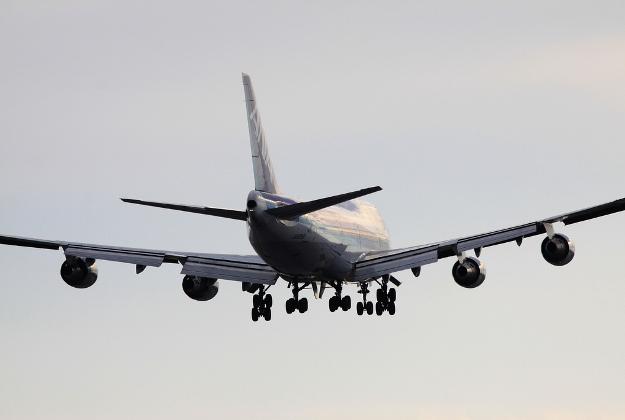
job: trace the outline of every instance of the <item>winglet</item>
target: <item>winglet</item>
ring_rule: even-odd
[[[251,80],[249,75],[243,73],[242,76],[244,88],[251,148],[255,180],[255,190],[262,191],[276,194],[280,193],[270,158],[259,113]]]

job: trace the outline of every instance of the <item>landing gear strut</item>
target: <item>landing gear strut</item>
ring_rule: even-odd
[[[258,289],[258,294],[254,294],[253,297],[252,319],[254,322],[258,321],[259,317],[264,317],[266,321],[270,321],[271,319],[272,296],[266,293],[266,288],[262,284]]]
[[[384,275],[382,278],[381,287],[378,289],[376,294],[377,300],[375,307],[376,314],[379,316],[386,310],[390,315],[394,315],[396,309],[395,305],[396,295],[396,291],[393,287],[389,289],[388,284],[389,280],[398,285],[399,282],[395,279],[388,275]]]
[[[339,307],[344,311],[348,311],[351,307],[351,297],[348,295],[341,298],[342,291],[342,287],[341,283],[332,284],[334,283],[328,283],[335,288],[335,295],[329,299],[329,308],[331,312],[335,312]]]
[[[373,302],[367,300],[367,294],[371,292],[368,289],[369,284],[363,281],[360,285],[360,290],[357,292],[363,295],[363,302],[358,302],[356,306],[357,313],[360,317],[366,311],[368,315],[372,315],[374,310]]]
[[[296,283],[292,283],[293,289],[293,298],[288,299],[286,302],[286,310],[287,314],[291,314],[297,310],[301,313],[305,313],[308,308],[308,301],[306,297],[299,299],[299,291],[300,291],[309,285],[308,281],[299,288]]]

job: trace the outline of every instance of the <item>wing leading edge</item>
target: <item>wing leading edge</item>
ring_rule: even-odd
[[[364,254],[354,265],[354,281],[364,281],[370,278],[382,276],[395,272],[419,267],[436,262],[440,259],[459,255],[466,251],[473,249],[478,253],[481,248],[502,244],[507,242],[516,241],[520,245],[523,239],[537,235],[547,233],[547,226],[553,223],[561,222],[566,225],[576,223],[611,214],[625,210],[625,198],[611,202],[567,213],[542,220],[495,231],[442,242],[419,246],[385,251],[374,251]]]

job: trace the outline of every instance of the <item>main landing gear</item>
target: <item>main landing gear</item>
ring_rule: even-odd
[[[348,295],[341,298],[342,290],[342,285],[339,283],[334,284],[328,283],[335,288],[336,294],[329,299],[329,308],[331,312],[335,312],[339,307],[344,311],[348,311],[351,307],[351,297]]]
[[[368,315],[372,315],[374,310],[373,302],[367,300],[367,294],[371,292],[368,289],[369,284],[363,281],[360,285],[360,290],[357,292],[363,296],[363,301],[357,303],[356,308],[357,313],[360,317],[366,311]]]
[[[287,314],[291,314],[296,310],[301,313],[305,313],[308,309],[308,301],[306,297],[299,299],[299,291],[300,291],[309,285],[309,281],[300,287],[297,286],[297,283],[292,283],[293,291],[293,298],[288,299],[286,302],[286,310]]]
[[[394,315],[396,309],[395,305],[396,295],[396,290],[393,288],[388,289],[388,284],[389,280],[396,285],[400,284],[397,280],[392,277],[388,275],[383,275],[382,280],[381,287],[376,291],[377,302],[375,306],[375,311],[378,316],[382,315],[384,311],[388,311],[389,315]]]
[[[252,319],[254,322],[258,321],[259,317],[264,317],[266,321],[270,321],[271,319],[272,296],[266,293],[266,289],[264,285],[260,285],[258,289],[258,294],[254,294],[253,297]]]

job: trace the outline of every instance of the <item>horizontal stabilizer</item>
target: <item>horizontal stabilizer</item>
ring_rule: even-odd
[[[240,220],[246,220],[247,216],[246,212],[237,210],[218,208],[185,205],[164,203],[146,201],[131,199],[122,199],[121,200],[128,203],[138,204],[143,205],[189,212],[214,216],[225,218]]]
[[[290,219],[325,208],[378,191],[382,190],[382,188],[378,186],[352,192],[306,202],[302,202],[275,208],[267,210],[266,212],[281,219]]]

